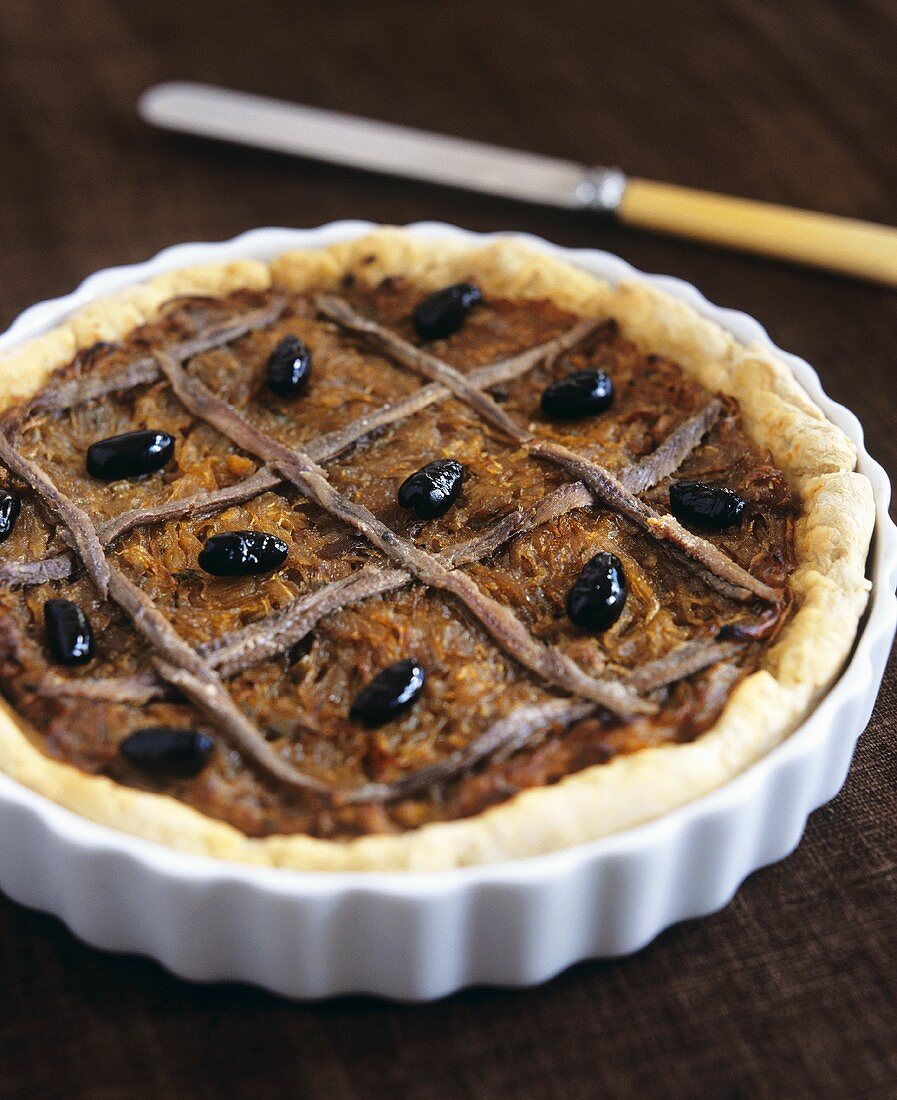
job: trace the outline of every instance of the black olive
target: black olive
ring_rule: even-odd
[[[378,726],[404,713],[419,697],[424,687],[425,675],[424,668],[412,659],[404,659],[389,666],[377,675],[357,696],[350,709],[350,718],[371,727]]]
[[[542,394],[541,403],[542,412],[550,420],[565,420],[595,415],[605,411],[612,403],[614,395],[613,383],[609,375],[601,370],[583,370],[572,373],[548,386]]]
[[[174,453],[174,437],[164,431],[148,430],[138,430],[114,436],[94,443],[88,448],[86,465],[88,473],[97,478],[108,481],[124,479],[158,471],[170,461]]]
[[[208,538],[198,557],[198,564],[206,572],[219,577],[254,575],[274,571],[285,562],[288,552],[288,545],[276,536],[260,531],[242,530],[219,533]]]
[[[311,352],[303,340],[296,336],[290,335],[283,338],[272,351],[267,364],[268,385],[272,392],[281,397],[288,398],[300,395],[307,388],[311,373],[312,365]]]
[[[627,583],[622,563],[614,554],[602,551],[593,556],[585,566],[569,592],[566,605],[568,616],[575,625],[590,631],[603,631],[612,625],[622,612],[627,597]]]
[[[471,309],[483,300],[482,292],[476,284],[464,282],[452,285],[435,292],[418,304],[413,314],[414,329],[422,340],[433,340],[445,338],[460,329]]]
[[[461,492],[463,477],[463,466],[454,459],[441,459],[429,463],[407,478],[399,488],[397,496],[398,503],[401,507],[413,510],[420,519],[432,519],[444,515],[457,499]]]
[[[12,533],[21,510],[21,502],[19,497],[4,490],[0,490],[0,542],[5,541]]]
[[[194,777],[203,769],[214,746],[214,741],[209,735],[192,729],[163,727],[145,727],[134,731],[119,744],[119,751],[132,764],[145,771],[180,777]]]
[[[712,530],[724,530],[740,522],[745,505],[744,499],[738,494],[723,486],[694,481],[680,481],[670,486],[669,493],[670,507],[676,517],[686,523]]]
[[[93,655],[93,632],[88,618],[79,606],[71,601],[63,599],[50,599],[43,604],[46,640],[55,663],[66,665],[80,665],[89,662]]]

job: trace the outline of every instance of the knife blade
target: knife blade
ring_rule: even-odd
[[[556,207],[614,214],[625,224],[829,270],[897,286],[897,229],[859,220],[829,215],[627,176],[617,168],[584,166],[575,162],[427,132],[184,80],[156,85],[143,93],[137,108],[144,121],[164,129],[395,175]]]

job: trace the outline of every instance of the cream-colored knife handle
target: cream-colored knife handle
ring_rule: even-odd
[[[630,225],[802,263],[892,285],[897,285],[897,229],[858,220],[828,215],[635,178],[629,178],[617,210],[618,218]]]

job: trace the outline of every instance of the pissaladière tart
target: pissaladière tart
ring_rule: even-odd
[[[476,249],[385,230],[322,250],[180,271],[97,302],[1,360],[0,627],[0,769],[82,816],[186,851],[305,869],[432,869],[543,853],[645,821],[717,787],[783,740],[832,682],[850,650],[867,597],[864,567],[874,515],[869,482],[854,471],[855,450],[766,348],[743,346],[685,304],[634,281],[616,287],[508,238]]]

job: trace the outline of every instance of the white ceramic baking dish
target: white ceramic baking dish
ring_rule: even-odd
[[[527,985],[543,981],[580,959],[632,953],[673,923],[723,907],[747,874],[788,854],[797,845],[810,812],[834,796],[844,781],[855,745],[873,706],[897,624],[897,531],[888,516],[890,485],[884,470],[864,451],[861,425],[853,414],[827,397],[814,370],[801,359],[781,352],[808,393],[858,445],[860,470],[873,482],[878,519],[869,564],[873,595],[852,656],[839,681],[800,728],[768,756],[716,792],[639,828],[546,856],[435,873],[304,873],[239,865],[181,854],[90,823],[0,775],[0,888],[18,902],[56,914],[81,938],[102,949],[148,954],[185,979],[248,981],[289,996],[311,998],[364,991],[402,999],[432,999],[471,984]],[[0,349],[47,330],[89,300],[174,268],[241,257],[269,258],[290,248],[320,247],[373,229],[370,223],[343,221],[312,230],[260,229],[219,244],[186,244],[167,249],[146,263],[100,271],[67,296],[32,306],[0,338]],[[616,256],[593,250],[567,250],[528,236],[528,243],[613,281],[636,276],[684,300],[746,342],[772,343],[760,325],[742,313],[713,306],[693,287],[674,278],[641,275]],[[445,225],[426,222],[409,228],[423,236],[453,236],[473,244],[489,239]]]

